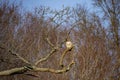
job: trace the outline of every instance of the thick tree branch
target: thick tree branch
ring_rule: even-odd
[[[42,58],[35,62],[35,64],[33,65],[28,61],[15,52],[10,49],[6,50],[8,51],[13,55],[17,56],[20,60],[24,61],[23,62],[28,64],[29,65],[18,68],[15,68],[3,71],[0,72],[0,76],[3,76],[15,74],[20,74],[24,73],[28,71],[32,71],[36,72],[36,71],[40,72],[44,72],[59,73],[63,73],[69,71],[72,66],[75,62],[72,61],[67,67],[62,66],[64,67],[61,69],[55,70],[57,69],[47,68],[40,68],[36,66],[41,62],[46,61],[52,54],[56,52],[59,48],[54,46],[49,40],[48,38],[47,40],[48,44],[52,47],[52,49],[48,55],[47,55],[43,58]],[[66,49],[63,53],[60,59],[60,65],[63,65],[63,60],[65,56],[66,53],[70,51],[71,51],[72,48],[66,48]],[[2,49],[6,49],[4,47],[0,47]]]
[[[60,73],[58,74],[63,73],[69,71],[72,66],[75,62],[73,60],[68,66],[63,68],[64,69],[58,70],[57,70],[50,68],[41,68],[34,66],[27,66],[18,68],[14,68],[9,70],[2,71],[0,72],[0,76],[5,76],[15,74],[24,73],[28,71],[41,72],[45,72],[58,73],[56,74]]]
[[[56,73],[60,73],[58,74],[63,73],[69,71],[72,66],[75,62],[73,61],[67,66],[69,67],[64,67],[63,69],[59,70],[57,70],[49,68],[39,68],[34,66],[33,68],[33,72],[34,71],[47,72]]]
[[[19,68],[15,68],[8,70],[2,71],[0,72],[0,76],[5,76],[14,74],[26,72],[26,68],[25,67],[21,67]]]

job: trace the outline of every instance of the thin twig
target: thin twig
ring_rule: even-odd
[[[11,54],[16,56],[25,63],[30,64],[32,64],[24,58],[20,56],[20,55],[16,53],[11,50],[8,51],[11,53]]]
[[[55,47],[54,46],[49,39],[50,38],[46,38],[46,39],[48,43],[51,47]]]
[[[32,64],[24,58],[22,57],[21,56],[10,49],[7,49],[8,51],[9,52],[13,55],[17,56],[19,59],[28,64]],[[5,49],[6,51],[6,48],[1,46],[0,47],[1,49]]]
[[[42,58],[35,62],[35,65],[37,65],[41,62],[46,61],[55,51],[56,53],[57,48],[53,48],[49,54],[43,58]]]

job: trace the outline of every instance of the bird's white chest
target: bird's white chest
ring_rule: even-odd
[[[67,41],[66,43],[66,47],[69,49],[73,47],[73,45],[71,41]]]

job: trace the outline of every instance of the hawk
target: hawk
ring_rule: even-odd
[[[66,48],[70,50],[71,48],[72,50],[73,44],[71,41],[66,41]]]

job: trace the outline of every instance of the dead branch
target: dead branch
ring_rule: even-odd
[[[48,72],[61,74],[59,73],[63,73],[69,71],[72,66],[75,62],[73,61],[67,66],[69,67],[64,67],[63,69],[59,70],[57,70],[49,68],[39,68],[34,66],[33,68],[33,72],[34,71],[47,72]]]
[[[40,72],[44,72],[59,73],[63,73],[69,71],[72,66],[75,62],[73,61],[66,67],[62,66],[64,67],[61,69],[55,70],[57,69],[47,68],[40,68],[36,66],[41,62],[45,61],[54,53],[59,49],[59,47],[55,47],[50,41],[51,40],[47,39],[48,44],[52,47],[52,49],[48,55],[47,55],[43,58],[42,58],[35,62],[35,64],[33,65],[28,61],[24,58],[22,57],[18,54],[10,49],[7,50],[8,51],[13,55],[14,55],[24,62],[25,63],[27,63],[27,66],[22,66],[24,67],[10,69],[8,70],[0,71],[0,76],[3,76],[17,74],[22,74],[28,71],[31,71],[36,72],[36,71]],[[65,50],[60,58],[60,65],[63,65],[63,60],[65,56],[66,53],[70,51],[71,51],[71,50],[73,46],[70,48],[66,48],[66,50]],[[2,47],[0,47],[1,49],[5,49],[6,50],[6,48]]]
[[[24,58],[20,56],[20,55],[15,52],[11,50],[8,51],[13,55],[14,55],[24,62],[24,63],[31,64],[31,63]]]
[[[49,54],[43,58],[42,58],[35,62],[35,65],[37,65],[41,62],[46,61],[55,51],[56,53],[57,48],[53,48]]]
[[[41,62],[45,61],[54,53],[59,49],[56,47],[54,47],[54,46],[51,42],[47,36],[46,40],[48,44],[52,47],[52,49],[48,55],[47,55],[43,58],[42,58],[35,62],[35,65],[37,65]]]
[[[66,49],[62,54],[61,58],[60,59],[59,65],[63,67],[64,65],[63,64],[63,60],[67,52],[71,51],[72,47],[71,49],[66,48]]]
[[[27,72],[28,71],[41,72],[46,72],[57,73],[58,74],[63,73],[69,71],[72,66],[75,62],[73,60],[68,66],[63,68],[64,69],[58,70],[57,70],[50,68],[41,68],[34,66],[26,66],[18,68],[14,68],[9,70],[2,71],[0,72],[0,76],[5,76],[14,74],[21,73],[21,74]]]
[[[13,55],[17,57],[25,63],[30,64],[32,64],[24,58],[22,57],[11,49],[8,49],[7,51],[9,52]],[[1,49],[5,49],[6,50],[6,48],[2,46],[0,46]]]
[[[19,68],[15,68],[8,70],[2,71],[0,72],[0,76],[5,76],[13,74],[21,73],[26,72],[26,68],[25,67],[21,67]]]
[[[51,47],[53,48],[54,46],[49,39],[50,38],[46,38],[46,40]]]

